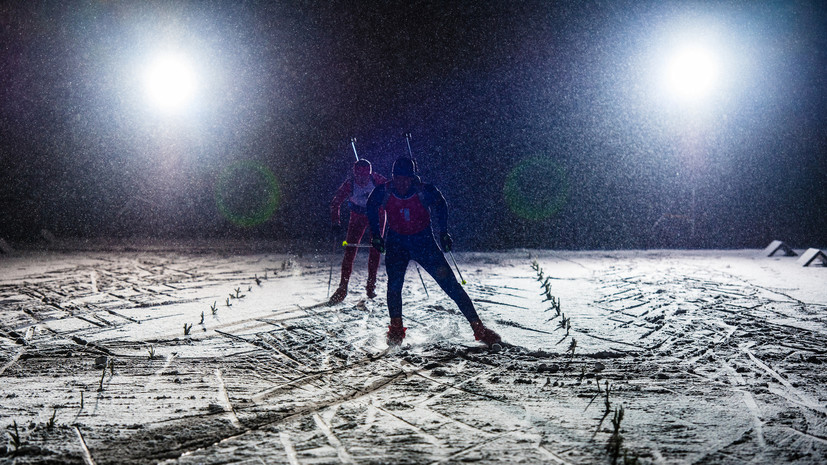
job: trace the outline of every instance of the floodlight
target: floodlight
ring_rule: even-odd
[[[144,80],[147,96],[152,104],[159,109],[166,112],[177,112],[185,109],[195,95],[197,87],[197,81],[194,70],[186,58],[180,54],[172,53],[166,53],[157,56],[147,65]]]
[[[696,45],[678,48],[668,60],[665,70],[664,83],[667,93],[677,99],[690,102],[700,100],[708,96],[716,86],[719,75],[719,67],[715,55],[709,49]]]

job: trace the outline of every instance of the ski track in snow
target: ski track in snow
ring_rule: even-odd
[[[148,251],[36,254],[5,259],[12,273],[0,278],[0,425],[20,424],[24,447],[14,463],[37,463],[46,459],[79,463],[391,463],[606,463],[613,413],[623,405],[622,450],[646,463],[823,463],[827,457],[827,378],[820,366],[827,361],[827,294],[823,267],[797,267],[784,259],[759,257],[756,251],[551,252],[541,251],[458,255],[468,291],[484,321],[499,331],[508,344],[497,354],[480,347],[455,305],[424,275],[427,292],[411,269],[403,295],[408,336],[400,349],[387,350],[384,341],[387,319],[384,297],[364,301],[365,257],[358,259],[346,302],[330,307],[323,303],[331,263],[337,272],[341,257],[179,250],[169,253]],[[101,359],[115,363],[101,374]],[[46,424],[54,411],[55,427]]]

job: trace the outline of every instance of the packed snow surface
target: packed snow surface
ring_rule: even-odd
[[[0,423],[7,441],[0,450],[0,463],[192,464],[451,463],[623,463],[624,459],[656,464],[824,463],[827,459],[827,267],[801,265],[792,257],[766,257],[758,250],[574,252],[520,250],[503,253],[455,253],[467,288],[484,322],[507,341],[501,351],[490,351],[479,343],[457,308],[426,274],[423,285],[412,263],[403,294],[407,337],[401,349],[388,350],[384,337],[388,322],[381,268],[378,298],[365,299],[366,254],[359,254],[347,299],[330,307],[325,301],[337,284],[341,256],[283,253],[264,248],[181,246],[30,251],[0,258]]]

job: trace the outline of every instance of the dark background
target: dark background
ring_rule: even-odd
[[[827,246],[827,104],[827,16],[821,2],[377,2],[293,2],[262,4],[251,2],[46,2],[6,2],[0,8],[0,239],[35,242],[44,228],[61,237],[255,238],[329,241],[328,202],[354,162],[350,139],[356,136],[359,153],[385,175],[396,157],[408,153],[403,133],[409,132],[422,177],[442,190],[451,208],[450,226],[459,249],[548,248],[761,247],[778,238],[796,247]],[[672,29],[684,23],[708,24],[723,44],[727,81],[705,112],[696,112],[654,101],[652,58]],[[143,101],[136,70],[141,58],[165,42],[193,51],[204,85],[193,114],[173,120],[155,113]],[[248,227],[233,222],[217,208],[217,188],[238,215],[258,210],[267,187],[260,172],[270,169],[278,183],[279,205],[266,222]],[[510,179],[517,187],[518,199],[536,209],[559,202],[539,218],[520,217],[503,194]]]

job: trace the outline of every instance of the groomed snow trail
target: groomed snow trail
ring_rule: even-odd
[[[346,302],[332,307],[324,304],[329,266],[341,257],[179,248],[169,250],[27,253],[4,259],[0,289],[0,426],[19,425],[21,444],[13,463],[226,463],[548,463],[571,464],[607,463],[615,413],[623,406],[620,452],[648,463],[771,463],[820,464],[827,458],[827,374],[822,368],[827,356],[827,268],[795,266],[793,259],[760,257],[757,251],[660,251],[582,252],[516,251],[508,253],[456,254],[469,292],[483,319],[510,343],[494,354],[473,341],[472,331],[454,305],[426,275],[429,298],[411,267],[403,296],[408,336],[400,349],[387,350],[383,337],[388,325],[384,297],[364,300],[365,257],[358,258]]]

